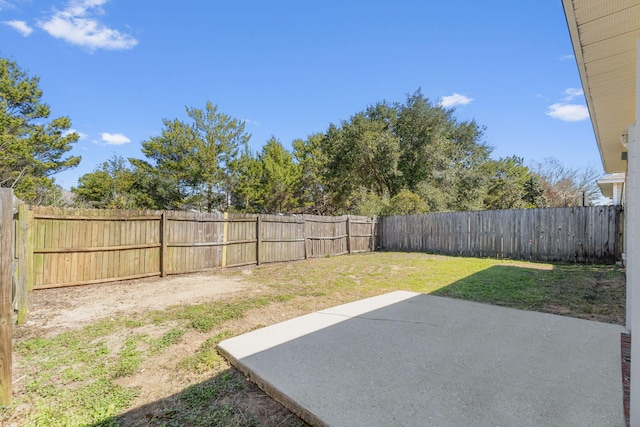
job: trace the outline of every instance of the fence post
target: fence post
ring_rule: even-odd
[[[12,324],[11,316],[12,312],[12,244],[13,238],[12,234],[13,222],[13,193],[11,189],[0,189],[0,404],[5,405],[11,405],[12,383],[12,375],[11,371],[12,363],[12,338],[11,334]]]
[[[308,259],[307,242],[307,237],[306,233],[307,225],[307,221],[306,216],[303,216],[303,225],[304,253],[304,259]]]
[[[35,236],[35,222],[34,213],[31,209],[27,209],[27,215],[25,219],[27,224],[28,232],[27,255],[27,290],[28,292],[32,291],[35,284],[35,268],[34,251],[36,239]]]
[[[376,247],[375,225],[375,217],[371,217],[371,236],[370,240],[371,248],[371,252],[374,252]]]
[[[262,240],[261,235],[261,218],[259,214],[257,215],[256,226],[256,240],[257,244],[256,249],[256,259],[257,265],[261,265],[261,257],[260,252]]]
[[[223,244],[222,247],[222,256],[221,267],[227,267],[227,253],[228,231],[228,223],[229,217],[228,212],[223,212],[223,225],[222,240]]]
[[[347,244],[347,251],[350,256],[352,254],[351,245],[350,225],[350,218],[351,217],[347,216],[346,224]]]
[[[615,226],[615,259],[621,261],[622,265],[624,265],[626,261],[622,258],[622,254],[626,251],[624,251],[625,246],[624,243],[624,213],[623,209],[619,206],[614,206]]]
[[[161,277],[167,277],[167,263],[168,235],[167,224],[168,226],[167,212],[162,210],[161,217],[160,231],[161,243],[161,253],[160,255],[161,261],[160,269],[161,273]]]
[[[18,220],[16,230],[17,234],[16,239],[16,248],[15,248],[17,260],[17,276],[16,290],[17,325],[25,324],[27,319],[28,297],[28,290],[29,242],[29,209],[27,204],[20,203],[18,209]]]

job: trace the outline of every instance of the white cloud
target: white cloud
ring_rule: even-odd
[[[88,135],[78,131],[74,129],[68,129],[62,133],[64,137],[65,136],[74,133],[78,135],[78,139],[81,140],[87,139]]]
[[[452,107],[458,105],[466,105],[472,102],[474,99],[457,93],[453,93],[452,95],[443,97],[440,105],[447,108]]]
[[[11,27],[17,31],[25,37],[27,37],[33,32],[33,28],[32,28],[24,21],[15,20],[12,20],[8,21],[3,21],[3,23]],[[0,2],[0,10],[2,5]]]
[[[564,94],[565,96],[564,101],[567,102],[571,101],[577,97],[585,95],[582,89],[573,88],[569,88],[565,90]]]
[[[589,113],[588,109],[585,105],[556,103],[549,106],[549,110],[545,113],[549,116],[553,118],[568,122],[573,122],[585,120],[589,118]]]
[[[52,36],[66,41],[72,44],[84,47],[92,51],[97,49],[118,50],[131,49],[139,42],[133,37],[110,28],[95,19],[93,15],[105,13],[101,7],[109,0],[72,0],[64,10],[55,12],[47,21],[39,22],[39,26]]]
[[[126,144],[132,141],[127,137],[121,133],[112,134],[110,133],[102,133],[100,142],[104,143],[108,145],[121,145]]]
[[[0,11],[4,9],[11,8],[13,8],[13,5],[7,0],[0,0]]]
[[[564,55],[560,57],[560,60],[563,61],[571,60],[575,59],[575,56],[572,54],[567,54],[569,55]]]

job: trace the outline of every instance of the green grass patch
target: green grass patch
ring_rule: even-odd
[[[134,335],[135,336],[128,336],[125,341],[119,354],[113,370],[113,377],[117,378],[133,374],[139,367],[143,360],[141,351],[138,348],[138,343],[142,337]]]
[[[125,388],[114,384],[112,380],[102,378],[71,389],[57,389],[50,384],[44,387],[48,390],[44,393],[40,392],[32,403],[34,407],[32,413],[26,421],[25,427],[40,426],[62,427],[88,425],[100,423],[119,413],[124,409],[128,407],[130,403],[138,394],[137,390]]]
[[[333,304],[350,301],[395,290],[405,290],[463,299],[518,308],[548,312],[614,323],[624,324],[624,269],[614,266],[540,263],[506,260],[452,257],[415,253],[378,252],[351,256],[314,259],[301,263],[275,264],[256,269],[248,280],[267,285],[273,292],[328,300]]]
[[[205,382],[188,388],[180,394],[180,400],[192,407],[196,407],[201,405],[206,402],[217,400],[225,393],[244,389],[245,385],[242,378],[237,373],[230,371],[226,371],[211,380]]]
[[[459,280],[434,292],[434,294],[517,308],[554,313],[620,324],[624,324],[624,273],[619,267],[612,266],[558,265],[549,266],[539,265],[496,265]]]
[[[179,367],[184,370],[198,373],[207,371],[220,366],[225,362],[216,349],[217,344],[222,341],[235,335],[229,331],[224,331],[208,339],[201,345],[194,355],[189,356],[180,361]]]
[[[159,414],[156,421],[150,424],[156,426],[217,426],[242,427],[259,426],[258,420],[245,408],[240,407],[236,402],[226,402],[222,399],[231,393],[237,396],[243,396],[247,385],[242,375],[234,371],[227,370],[206,381],[188,387],[177,396],[177,400],[171,409]]]
[[[206,332],[218,327],[228,321],[242,318],[248,310],[264,307],[272,303],[289,301],[295,297],[294,295],[284,294],[278,294],[269,296],[249,299],[224,302],[219,301],[197,305],[180,307],[173,310],[171,314],[165,313],[165,316],[172,316],[172,318],[187,321],[189,326],[197,331]]]
[[[183,336],[186,331],[183,329],[174,328],[163,334],[160,338],[150,340],[149,345],[149,349],[150,353],[154,355],[162,353],[165,349],[179,342],[181,337]]]
[[[26,382],[25,393],[17,398],[15,403],[28,402],[33,408],[23,424],[27,426],[76,426],[93,424],[117,414],[127,407],[138,394],[138,390],[122,387],[113,383],[112,377],[116,377],[129,374],[139,365],[141,360],[136,349],[136,337],[128,337],[116,358],[112,355],[106,342],[106,338],[117,330],[117,323],[113,321],[101,321],[76,331],[70,331],[51,338],[37,337],[18,342],[15,347],[21,364],[31,367],[34,372]]]

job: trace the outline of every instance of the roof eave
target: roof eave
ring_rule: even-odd
[[[562,0],[565,16],[569,31],[573,49],[580,77],[581,82],[589,113],[602,164],[605,172],[614,172],[608,171],[601,141],[599,135],[596,115],[593,106],[593,102],[587,76],[582,47],[580,42],[579,31],[575,14],[574,5],[572,0]]]

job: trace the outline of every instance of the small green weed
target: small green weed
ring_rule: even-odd
[[[145,321],[144,323],[141,319],[137,319],[133,318],[135,319],[126,319],[123,321],[123,325],[127,328],[131,328],[131,329],[140,327],[145,325]]]
[[[242,318],[248,310],[263,307],[275,302],[284,302],[294,298],[295,295],[283,294],[279,295],[227,302],[215,302],[191,306],[181,307],[176,310],[174,314],[176,318],[188,321],[190,326],[194,329],[203,332],[207,332],[221,325],[225,322],[236,319]]]
[[[160,337],[149,342],[149,350],[152,355],[158,354],[163,352],[167,348],[172,345],[178,343],[180,339],[184,334],[186,330],[180,329],[175,328],[170,330]]]
[[[200,347],[193,356],[186,357],[179,363],[179,367],[186,370],[198,373],[204,372],[216,368],[224,363],[224,359],[219,354],[216,349],[217,343],[233,336],[233,334],[229,331],[223,331],[215,336],[206,340]]]
[[[222,394],[234,391],[242,390],[245,386],[242,377],[238,374],[232,371],[226,371],[212,379],[203,383],[192,386],[188,388],[180,394],[180,399],[189,406],[193,407],[197,407],[208,401],[214,401],[219,398]]]
[[[129,375],[135,372],[142,362],[142,354],[137,348],[140,337],[138,336],[128,336],[125,341],[113,369],[113,377],[117,378]]]
[[[111,380],[102,378],[73,389],[58,389],[52,395],[42,396],[34,401],[34,412],[25,423],[25,427],[38,426],[64,427],[85,425],[98,423],[114,416],[127,407],[138,394],[137,390],[129,389],[114,384]]]

